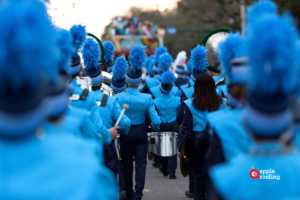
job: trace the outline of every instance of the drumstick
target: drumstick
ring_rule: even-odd
[[[115,125],[115,126],[119,126],[118,125],[121,119],[125,112],[129,107],[126,103],[125,105],[124,103],[122,111]]]

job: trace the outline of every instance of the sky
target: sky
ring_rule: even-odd
[[[70,29],[71,26],[75,24],[81,24],[86,25],[87,31],[88,32],[93,34],[100,38],[100,36],[103,32],[104,28],[111,20],[114,16],[121,15],[125,14],[128,9],[133,6],[147,8],[157,8],[157,5],[159,10],[163,10],[167,8],[173,8],[178,0],[50,0],[49,13],[52,17],[55,24],[61,28]],[[73,4],[76,6],[73,9]]]

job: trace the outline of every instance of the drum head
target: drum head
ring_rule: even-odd
[[[191,138],[187,138],[185,141],[181,150],[180,166],[181,172],[184,177],[186,177],[188,176],[190,172],[192,167],[191,156]]]
[[[220,73],[220,71],[218,69],[219,64],[218,59],[217,51],[218,49],[219,43],[225,40],[229,34],[230,31],[227,29],[218,29],[208,34],[204,39],[202,43],[203,47],[204,45],[207,50],[207,59],[209,66],[207,69],[215,73]]]

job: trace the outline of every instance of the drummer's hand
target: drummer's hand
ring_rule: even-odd
[[[153,126],[152,128],[152,124],[150,124],[150,129],[154,131]]]
[[[118,133],[119,126],[116,126],[110,129],[108,130],[110,130],[112,139],[115,139]]]
[[[181,157],[181,153],[179,151],[178,156],[180,159]]]

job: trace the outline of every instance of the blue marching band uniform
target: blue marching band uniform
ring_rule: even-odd
[[[187,54],[182,50],[174,61],[176,77],[170,70],[173,63],[172,57],[163,46],[157,48],[154,56],[147,57],[143,46],[133,46],[130,52],[129,61],[122,57],[114,58],[115,47],[112,42],[104,41],[104,63],[112,77],[110,86],[115,96],[109,96],[106,92],[101,90],[104,83],[103,73],[100,67],[100,45],[93,39],[87,37],[86,27],[82,25],[73,25],[70,30],[59,29],[50,22],[45,4],[41,1],[13,2],[5,1],[0,9],[0,19],[2,27],[0,34],[0,150],[1,154],[0,169],[0,199],[91,199],[112,200],[120,198],[128,200],[135,199],[142,199],[146,176],[149,132],[172,132],[178,135],[178,155],[167,157],[154,156],[153,166],[159,168],[163,175],[176,180],[177,158],[185,159],[182,149],[188,148],[191,153],[191,168],[189,172],[189,189],[185,194],[197,200],[240,199],[262,199],[266,200],[283,199],[300,199],[300,187],[298,183],[300,176],[300,155],[298,149],[300,145],[299,123],[300,119],[299,88],[299,37],[290,14],[278,15],[276,4],[269,0],[260,0],[247,8],[245,31],[245,36],[235,33],[229,33],[227,37],[218,44],[217,54],[221,75],[212,76],[208,70],[207,49],[202,45],[198,45],[190,52],[191,56],[186,65]],[[133,189],[133,163],[135,161],[135,186]],[[143,75],[143,67],[147,68],[146,81]],[[116,137],[120,142],[120,150],[115,144]],[[190,140],[190,146],[183,145]]]

